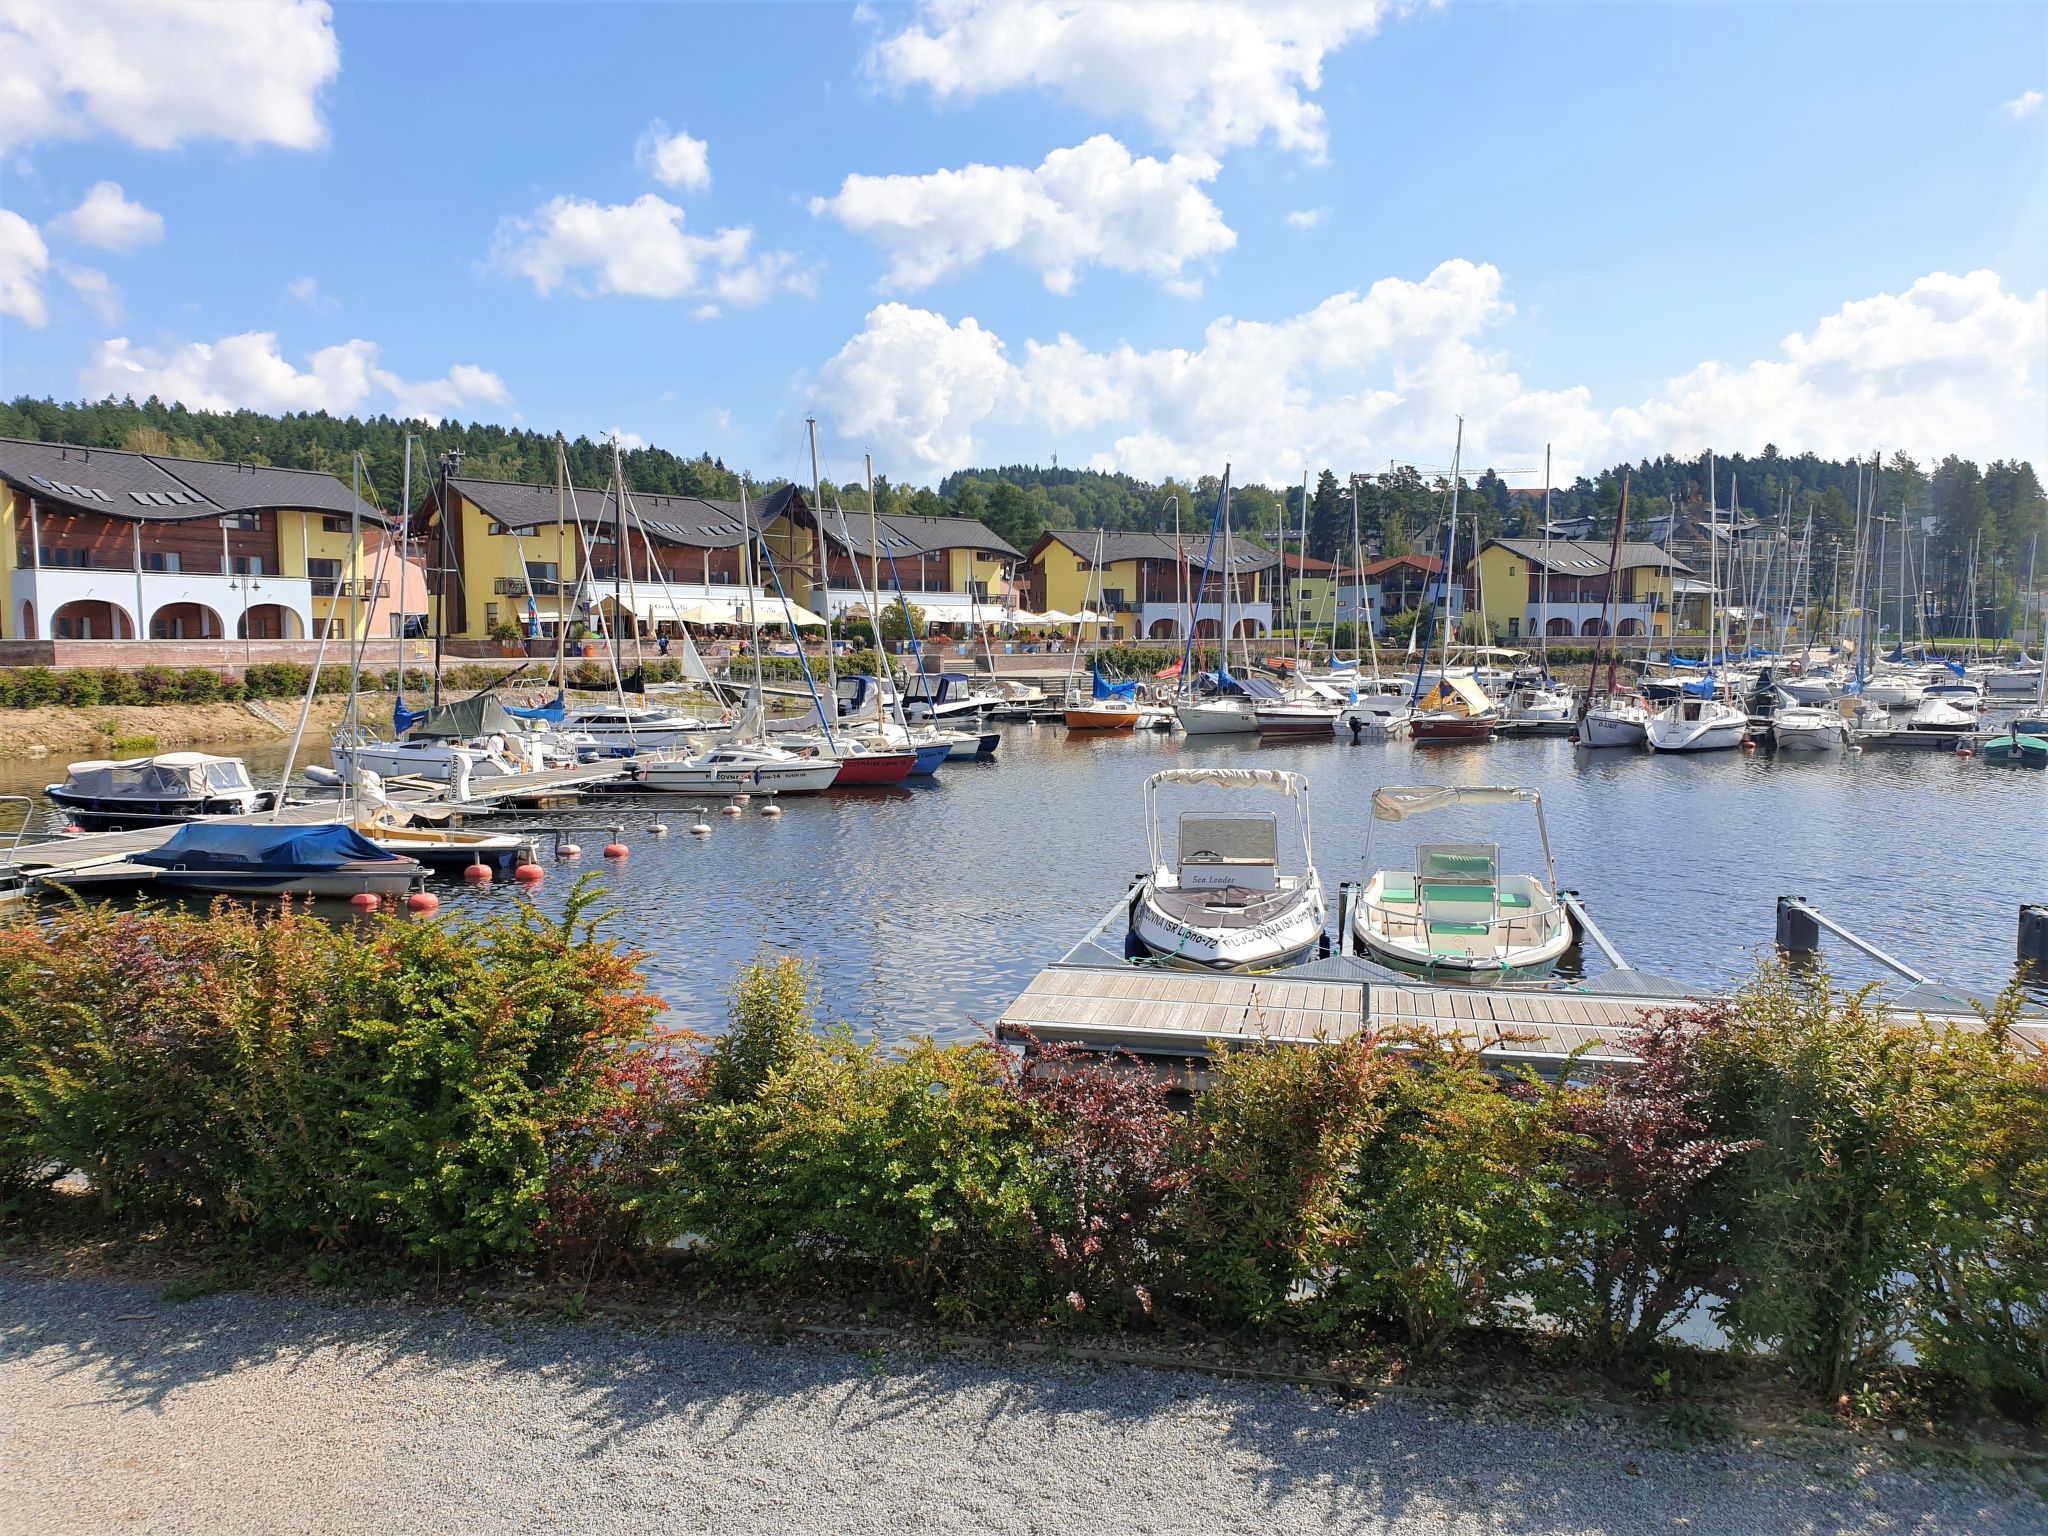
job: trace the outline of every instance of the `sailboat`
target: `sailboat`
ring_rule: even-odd
[[[1747,714],[1720,697],[1720,686],[1711,670],[1698,681],[1680,684],[1677,697],[1649,718],[1645,725],[1646,742],[1654,752],[1691,752],[1732,749],[1740,746],[1748,728]],[[1727,605],[1721,600],[1718,555],[1717,514],[1710,482],[1709,508],[1710,600],[1714,606],[1713,622],[1709,626],[1709,664],[1727,665],[1725,626]]]
[[[1069,731],[1123,732],[1137,729],[1143,712],[1138,701],[1136,681],[1106,677],[1099,661],[1091,663],[1091,687],[1084,695],[1076,677],[1083,648],[1082,629],[1099,611],[1092,605],[1100,599],[1101,563],[1105,537],[1099,528],[1081,612],[1075,623],[1075,633],[1064,704],[1064,719]]]
[[[1311,954],[1324,940],[1327,900],[1312,855],[1306,779],[1300,774],[1272,769],[1195,768],[1166,770],[1149,777],[1144,788],[1150,870],[1131,895],[1128,918],[1132,945],[1148,957],[1172,966],[1217,971],[1272,969]],[[1299,874],[1281,871],[1278,815],[1269,811],[1184,812],[1178,818],[1171,864],[1165,859],[1158,794],[1167,787],[1275,792],[1292,802],[1302,862]]]
[[[1596,644],[1584,696],[1580,704],[1574,735],[1579,744],[1590,748],[1637,747],[1645,745],[1650,711],[1641,696],[1617,689],[1617,653],[1610,643],[1606,692],[1596,699],[1595,692],[1599,669],[1599,649]],[[1620,545],[1628,517],[1630,475],[1625,471],[1610,552],[1608,579],[1602,607],[1601,631],[1611,633],[1610,620],[1619,577],[1618,562]]]
[[[1477,842],[1428,842],[1417,845],[1413,870],[1376,870],[1359,893],[1353,909],[1352,934],[1375,961],[1394,969],[1440,981],[1482,983],[1546,978],[1572,944],[1571,925],[1559,893],[1538,790],[1506,786],[1474,787],[1381,785],[1372,794],[1373,831],[1379,824],[1457,808],[1532,804],[1547,866],[1545,876],[1503,873],[1498,844]]]
[[[1459,421],[1450,476],[1448,528],[1443,570],[1438,584],[1439,615],[1432,615],[1432,634],[1422,647],[1414,687],[1416,702],[1410,721],[1410,735],[1419,744],[1454,744],[1481,743],[1491,740],[1501,714],[1470,669],[1455,672],[1449,667],[1454,627],[1449,621],[1449,598],[1457,538],[1459,482],[1462,450],[1462,417]],[[1422,685],[1437,617],[1444,621],[1443,663],[1433,686],[1425,693]]]

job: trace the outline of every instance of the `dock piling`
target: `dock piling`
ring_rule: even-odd
[[[2022,970],[2031,966],[2033,977],[2048,980],[2048,904],[2028,904],[2019,908],[2017,960]]]
[[[1820,926],[1815,913],[1807,905],[1803,896],[1781,896],[1777,899],[1776,947],[1788,960],[1796,963],[1810,961],[1818,957],[1820,938]]]

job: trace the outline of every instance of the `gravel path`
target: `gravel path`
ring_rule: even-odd
[[[592,1324],[493,1321],[459,1311],[227,1295],[176,1305],[137,1285],[28,1278],[0,1271],[0,1533],[513,1531],[920,1532],[1170,1533],[1348,1531],[1547,1533],[2028,1533],[2048,1531],[2048,1503],[2009,1488],[1806,1465],[1737,1447],[1674,1453],[1613,1427],[1489,1422],[1404,1401],[1353,1407],[1319,1394],[1136,1369],[1026,1368],[845,1353],[806,1343],[783,1348],[714,1334],[661,1335]]]

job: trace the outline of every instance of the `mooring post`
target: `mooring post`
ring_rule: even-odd
[[[1801,896],[1780,896],[1777,901],[1776,915],[1776,946],[1792,962],[1811,960],[1819,953],[1820,925]]]
[[[2017,959],[2022,970],[2031,965],[2034,976],[2048,979],[2048,905],[2028,904],[2019,909]]]

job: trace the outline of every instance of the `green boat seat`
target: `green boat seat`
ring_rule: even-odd
[[[1432,938],[1443,936],[1474,936],[1485,937],[1491,930],[1491,925],[1484,923],[1433,921],[1428,926]]]
[[[1492,906],[1496,893],[1491,886],[1469,885],[1446,885],[1431,883],[1422,887],[1423,898],[1433,902],[1448,902],[1471,905]]]
[[[1415,875],[1403,872],[1386,872],[1382,878],[1381,900],[1389,904],[1413,904],[1417,898]]]
[[[1503,890],[1498,893],[1497,898],[1499,905],[1504,908],[1519,909],[1529,909],[1532,905],[1530,898],[1522,894]]]

